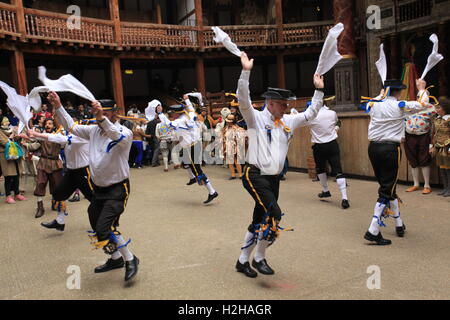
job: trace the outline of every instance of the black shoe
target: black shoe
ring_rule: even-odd
[[[231,177],[227,180],[236,180],[236,177]]]
[[[286,181],[286,177],[284,176],[283,175],[280,179],[280,181]]]
[[[404,223],[402,227],[396,227],[396,232],[399,238],[400,237],[404,237],[405,231],[406,231],[406,227]]]
[[[325,198],[330,198],[331,196],[331,194],[328,190],[327,192],[323,192],[319,194],[318,193],[318,197],[322,199]]]
[[[79,202],[80,200],[80,195],[78,194],[74,194],[74,196],[70,199],[67,201],[72,202]]]
[[[249,262],[242,264],[238,260],[236,264],[236,271],[239,272],[243,273],[248,277],[252,278],[256,278],[258,274],[251,268]]]
[[[189,186],[195,184],[197,182],[196,178],[194,178],[190,179],[190,181],[186,184]]]
[[[42,201],[38,201],[37,203],[37,207],[36,211],[35,218],[39,218],[43,216],[45,212],[44,205],[43,207],[43,203]]]
[[[123,268],[124,266],[124,261],[122,257],[121,257],[118,259],[114,260],[111,258],[106,261],[106,263],[100,266],[99,266],[94,269],[94,273],[101,273],[109,271],[115,269]]]
[[[345,199],[342,200],[342,204],[341,204],[343,209],[348,209],[350,206],[349,201]]]
[[[266,259],[264,259],[258,263],[253,258],[252,265],[252,266],[256,268],[258,271],[259,272],[265,275],[272,275],[275,273],[273,269],[268,265]]]
[[[136,276],[138,272],[138,268],[139,260],[135,255],[133,259],[133,260],[125,262],[125,281],[129,281],[130,280]]]
[[[392,243],[391,240],[385,239],[382,237],[381,232],[376,236],[372,235],[368,230],[363,238],[365,239],[372,242],[376,242],[376,244],[381,246],[385,245],[389,245]]]
[[[55,229],[59,231],[64,231],[65,227],[65,224],[60,224],[55,220],[51,221],[53,222],[47,222],[41,223],[41,227],[42,226],[49,229]]]
[[[219,195],[216,191],[215,193],[211,195],[212,194],[208,195],[208,199],[202,203],[206,204],[210,203],[213,199],[217,198]]]

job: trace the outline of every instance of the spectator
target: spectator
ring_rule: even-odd
[[[165,172],[168,172],[169,159],[169,155],[171,148],[172,143],[172,139],[174,135],[174,132],[172,128],[160,122],[160,123],[157,124],[155,132],[156,134],[156,138],[158,139],[161,152],[163,157],[164,169]]]
[[[223,135],[223,144],[224,156],[228,165],[231,175],[230,180],[236,179],[236,175],[235,171],[237,170],[240,179],[242,179],[242,170],[241,163],[244,163],[245,153],[245,144],[246,134],[245,130],[236,125],[236,119],[234,115],[231,114],[227,116],[225,122],[226,124],[223,130],[222,137]]]
[[[135,145],[137,152],[137,154],[134,160],[134,162],[133,167],[136,168],[140,169],[142,168],[142,164],[144,152],[143,143],[143,139],[151,136],[146,135],[144,131],[142,129],[138,124],[139,123],[135,122],[132,130],[133,134],[133,145]]]
[[[155,119],[154,119],[147,124],[146,135],[149,137],[150,141],[150,146],[152,150],[152,157],[151,163],[152,167],[156,167],[160,165],[159,158],[160,147],[159,142],[156,136],[156,127],[157,125],[160,121],[159,117],[155,117]]]
[[[450,100],[447,98],[442,98],[439,105],[436,106],[436,111],[438,115],[434,122],[433,146],[430,151],[436,159],[436,163],[439,168],[444,187],[444,190],[439,195],[446,197],[450,197]]]
[[[27,200],[24,196],[20,194],[19,183],[20,185],[20,176],[23,172],[23,162],[22,158],[14,160],[7,160],[6,157],[5,151],[7,144],[15,140],[15,135],[13,131],[9,125],[9,120],[5,117],[0,117],[2,118],[0,130],[0,164],[2,173],[4,177],[5,190],[6,198],[5,202],[9,204],[15,204],[17,199],[19,201]],[[12,192],[14,192],[15,197],[12,197]]]

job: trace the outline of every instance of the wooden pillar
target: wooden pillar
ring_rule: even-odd
[[[284,44],[283,27],[283,11],[282,0],[276,0],[275,3],[276,23],[277,27],[278,43],[283,44]]]
[[[24,13],[23,0],[12,0],[12,4],[17,7],[17,29],[20,34],[24,37],[26,36],[26,32],[25,17]]]
[[[197,87],[198,91],[202,93],[202,95],[206,95],[205,75],[204,65],[204,61],[203,58],[197,58],[196,63],[195,70],[196,68]]]
[[[114,99],[119,108],[122,115],[125,115],[125,105],[123,89],[122,73],[121,66],[121,62],[119,57],[115,56],[111,58],[111,78],[113,91]]]
[[[448,59],[444,58],[445,59],[439,63],[441,64],[438,68],[439,90],[439,96],[450,96],[449,90],[448,75],[449,66]],[[447,46],[448,46],[447,37],[448,23],[444,22],[440,22],[438,27],[439,47],[439,51],[444,57],[448,57],[448,53]]]
[[[120,23],[119,5],[118,0],[109,0],[110,15],[110,19],[113,21],[114,25],[114,39],[120,49],[122,46],[121,21]]]
[[[286,88],[285,71],[284,56],[282,53],[278,53],[277,56],[277,70],[278,86],[279,88],[284,89]]]
[[[158,3],[156,6],[156,16],[157,24],[161,24],[163,23],[162,20],[162,16],[161,5]]]
[[[397,36],[398,35],[392,34],[389,39],[390,45],[390,55],[389,68],[391,71],[391,78],[394,79],[400,79],[401,73],[400,67],[399,46],[399,40]]]
[[[201,50],[203,50],[204,44],[204,40],[203,21],[203,17],[202,0],[195,0],[195,10],[196,22],[198,33],[198,38],[197,36],[198,42],[198,46],[199,46]]]
[[[28,89],[27,85],[26,72],[23,53],[21,51],[15,50],[12,54],[10,60],[10,65],[12,77],[13,84],[18,94],[25,96],[28,94]]]

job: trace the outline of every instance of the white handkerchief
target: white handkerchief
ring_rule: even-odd
[[[445,58],[442,55],[438,53],[439,43],[439,42],[438,38],[436,34],[432,34],[430,37],[430,41],[434,42],[433,43],[433,47],[432,52],[429,57],[428,60],[427,64],[421,78],[423,80],[429,71],[442,60]]]
[[[381,44],[380,47],[380,56],[379,60],[375,63],[381,78],[383,84],[383,86],[385,82],[387,77],[387,62],[384,50],[384,44]]]
[[[222,43],[228,51],[229,51],[233,54],[239,57],[241,56],[241,52],[236,45],[231,40],[228,34],[226,33],[218,27],[212,27],[212,31],[213,30],[215,34],[214,41],[217,43]]]
[[[316,72],[316,74],[324,75],[336,65],[336,63],[340,61],[343,57],[339,53],[337,47],[338,43],[337,39],[344,29],[344,25],[341,23],[339,23],[329,30],[329,33],[325,41],[319,60],[318,66]]]
[[[186,95],[190,96],[195,97],[199,100],[200,106],[204,106],[203,101],[202,94],[200,93],[189,93]]]
[[[41,98],[40,93],[44,92],[48,92],[50,90],[46,87],[44,86],[40,86],[32,89],[32,90],[27,96],[29,106],[33,107],[33,109],[37,112],[39,112],[41,108],[42,102]]]
[[[154,120],[156,116],[156,107],[159,105],[161,105],[161,102],[157,100],[154,100],[148,103],[148,107],[145,110],[145,115],[147,120],[150,121]]]
[[[47,78],[46,73],[46,68],[42,66],[38,67],[39,78],[41,81],[50,91],[61,92],[70,92],[74,93],[74,94],[92,102],[96,100],[92,93],[77,79],[70,74],[62,76],[57,80],[51,80]]]
[[[17,118],[28,127],[29,121],[32,117],[32,113],[31,113],[27,98],[18,94],[17,94],[16,90],[0,80],[0,88],[3,90],[7,97],[7,104],[10,109]]]

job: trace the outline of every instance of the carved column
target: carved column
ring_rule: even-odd
[[[114,99],[116,103],[119,108],[122,115],[125,115],[125,105],[123,87],[122,75],[121,62],[119,57],[115,56],[111,59],[111,76]]]
[[[203,58],[197,58],[196,63],[195,70],[196,68],[197,83],[197,87],[198,91],[202,93],[203,96],[206,96],[205,74],[204,63],[204,62]]]
[[[338,50],[344,58],[335,66],[335,79],[336,101],[336,110],[341,111],[351,111],[356,110],[359,105],[360,95],[359,79],[358,74],[359,67],[355,49],[355,42],[353,29],[354,27],[353,8],[353,4],[352,0],[334,0],[333,5],[334,19],[336,24],[340,22],[344,24],[344,30],[338,40]]]
[[[203,22],[203,17],[202,0],[195,0],[195,9],[196,23],[198,30],[198,35],[197,40],[198,38],[198,44],[201,50],[203,49],[204,45],[204,41]]]
[[[120,20],[119,7],[118,0],[109,0],[110,15],[110,19],[114,22],[114,38],[119,48],[122,47],[122,43],[121,24]]]

